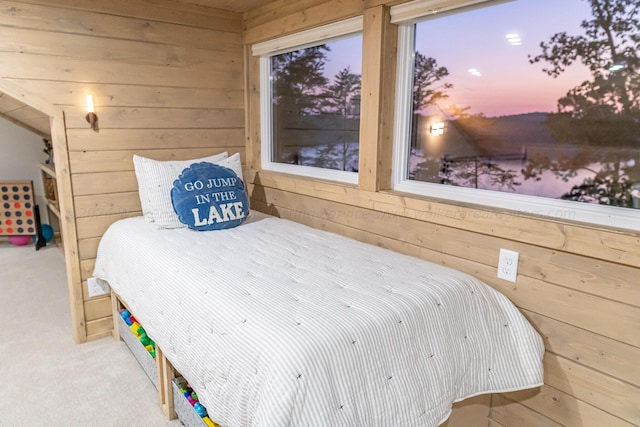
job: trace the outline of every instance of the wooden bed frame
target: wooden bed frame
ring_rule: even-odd
[[[491,401],[491,394],[485,394],[466,399],[453,405],[453,409],[450,418],[440,427],[487,427]],[[156,344],[157,383],[158,385],[158,399],[160,408],[166,417],[170,420],[176,419],[177,415],[174,405],[174,399],[172,383],[174,379],[180,376],[174,368],[170,361],[166,358],[160,347]],[[120,310],[128,307],[114,291],[111,291],[112,311],[114,322],[112,334],[115,341],[121,341],[119,326],[117,320],[120,316]]]

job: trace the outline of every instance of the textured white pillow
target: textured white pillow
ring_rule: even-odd
[[[243,178],[240,154],[237,153],[227,158],[215,161],[205,160],[193,161],[183,165],[175,164],[168,164],[154,165],[154,171],[156,175],[165,177],[163,180],[163,185],[157,185],[152,182],[149,188],[149,192],[151,203],[151,209],[155,225],[161,229],[186,228],[187,226],[181,222],[174,210],[170,195],[173,184],[183,170],[192,164],[202,161],[206,161],[232,169],[241,180]]]
[[[201,158],[181,161],[159,161],[139,156],[134,154],[133,159],[134,168],[138,184],[138,191],[144,218],[147,223],[155,223],[153,212],[160,203],[155,202],[153,194],[158,193],[151,190],[166,188],[166,193],[169,194],[175,180],[183,169],[194,163],[205,161],[215,163],[228,157],[228,153],[224,152],[218,154]],[[169,204],[171,208],[170,196],[166,196],[169,198]]]

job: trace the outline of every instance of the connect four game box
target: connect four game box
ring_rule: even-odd
[[[35,203],[33,191],[33,186],[31,181],[0,181],[0,237],[5,236],[34,235],[38,232],[36,223],[35,212]]]

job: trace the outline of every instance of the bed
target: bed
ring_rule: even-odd
[[[100,242],[94,276],[107,281],[153,338],[167,360],[188,380],[213,419],[223,427],[328,426],[409,427],[439,425],[448,418],[453,403],[478,394],[535,388],[543,384],[542,356],[545,350],[540,336],[507,298],[477,279],[458,271],[255,211],[243,225],[226,230],[199,232],[188,229],[156,230],[140,217],[124,219],[112,224]]]

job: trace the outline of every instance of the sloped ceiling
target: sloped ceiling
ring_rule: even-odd
[[[44,137],[50,137],[50,129],[49,116],[1,92],[0,93],[0,119],[5,119],[32,132]]]

